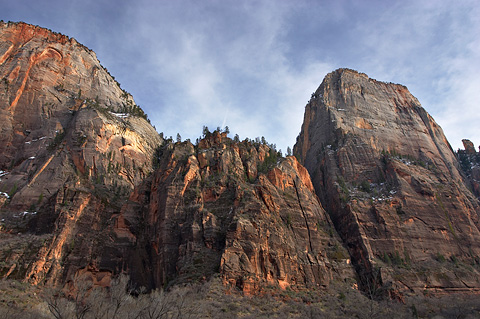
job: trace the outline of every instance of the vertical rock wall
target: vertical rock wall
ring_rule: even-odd
[[[155,148],[161,143],[161,139],[130,95],[121,89],[119,85],[100,64],[93,52],[73,39],[42,28],[22,23],[6,23],[0,22],[0,165],[1,219],[0,235],[4,244],[0,250],[0,255],[5,262],[0,270],[4,276],[28,279],[35,283],[52,280],[63,282],[80,268],[99,267],[99,255],[104,255],[103,260],[111,259],[107,249],[100,249],[109,245],[108,229],[112,214],[118,213],[122,204],[134,187],[152,171],[152,159]],[[119,266],[109,265],[107,270],[113,273]]]
[[[419,290],[479,289],[480,285],[478,267],[480,253],[479,204],[465,184],[454,154],[441,129],[404,86],[376,81],[358,72],[346,69],[342,69],[329,73],[306,106],[304,123],[293,152],[309,171],[315,189],[351,254],[360,276],[365,278],[365,284],[389,285],[404,291]]]
[[[148,183],[148,187],[143,187],[131,198],[132,202],[124,209],[122,217],[128,227],[119,230],[119,234],[137,245],[134,249],[149,258],[142,268],[132,267],[132,276],[146,281],[157,287],[180,282],[191,282],[205,280],[218,273],[229,287],[237,287],[247,293],[258,293],[268,287],[317,288],[328,286],[332,281],[355,281],[348,255],[339,240],[328,217],[317,199],[307,172],[293,157],[278,158],[276,152],[261,144],[255,145],[251,142],[236,143],[218,132],[200,142],[197,150],[188,142],[171,145],[164,150],[161,164]],[[143,212],[143,222],[138,222],[138,212]]]

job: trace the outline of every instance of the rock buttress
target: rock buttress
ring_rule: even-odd
[[[265,145],[248,142],[234,142],[216,131],[212,136],[201,140],[197,148],[188,142],[165,146],[162,152],[162,162],[151,178],[131,199],[130,204],[124,207],[122,216],[127,226],[118,231],[119,235],[131,242],[138,256],[135,263],[131,265],[131,276],[138,282],[152,288],[178,283],[201,281],[219,273],[227,286],[237,287],[247,293],[259,293],[269,285],[284,288],[315,288],[326,287],[334,280],[347,280],[355,281],[348,255],[338,239],[329,218],[318,201],[306,169],[296,161],[295,157],[280,158],[276,152]]]
[[[112,216],[118,213],[122,204],[136,185],[152,171],[153,152],[162,140],[129,93],[125,92],[96,58],[95,53],[71,38],[42,28],[22,23],[6,23],[0,22],[0,181],[2,226],[1,233],[3,244],[0,253],[6,262],[0,271],[3,276],[26,279],[35,283],[47,281],[63,282],[79,269],[93,269],[101,274],[102,278],[122,267],[115,254],[106,248],[109,244],[107,228]],[[118,260],[111,263],[106,256],[112,256]]]
[[[393,284],[393,288],[405,291],[420,290],[475,290],[480,287],[479,274],[480,239],[479,204],[467,187],[459,171],[459,165],[452,150],[441,129],[404,86],[376,81],[363,74],[347,69],[341,69],[328,74],[307,105],[302,129],[293,151],[310,173],[316,192],[348,248],[360,277],[365,279],[364,285],[386,286]]]

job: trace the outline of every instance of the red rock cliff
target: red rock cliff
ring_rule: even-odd
[[[72,269],[94,264],[109,235],[104,231],[112,214],[121,207],[121,202],[142,179],[152,171],[152,158],[155,148],[162,141],[156,131],[147,121],[143,112],[101,65],[92,51],[72,39],[45,29],[22,23],[1,23],[0,27],[0,169],[2,173],[0,179],[2,227],[1,234],[7,244],[2,247],[1,255],[6,261],[1,273],[10,277],[26,277],[34,283],[49,279],[63,281],[71,271],[69,265],[76,265]]]
[[[124,207],[121,218],[123,222],[117,230],[119,238],[131,243],[136,262],[130,265],[132,278],[139,282],[159,287],[167,284],[205,280],[218,273],[227,285],[240,288],[247,293],[258,293],[268,286],[287,288],[316,288],[328,286],[334,280],[355,280],[348,256],[315,194],[308,173],[293,157],[281,158],[265,145],[245,141],[236,143],[217,132],[201,141],[197,149],[188,142],[165,146],[160,166],[149,180],[132,195],[130,204]]]
[[[376,81],[363,74],[347,69],[340,69],[327,75],[306,106],[303,126],[293,151],[309,171],[316,191],[349,249],[360,276],[366,280],[365,284],[393,284],[394,288],[406,291],[417,290],[467,290],[480,288],[478,264],[480,255],[479,204],[467,187],[459,171],[459,166],[454,154],[441,129],[404,86]]]

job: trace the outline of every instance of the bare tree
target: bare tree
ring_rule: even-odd
[[[63,292],[60,289],[50,288],[45,289],[43,294],[44,300],[47,304],[49,311],[55,319],[66,319],[73,318],[72,314],[73,314],[75,308],[73,303],[64,296]]]
[[[109,307],[105,318],[110,318],[114,319],[123,317],[120,315],[131,299],[130,292],[132,292],[128,290],[128,285],[129,277],[121,273],[118,277],[112,280],[111,285],[107,294]]]
[[[91,306],[87,301],[87,297],[93,285],[91,281],[85,276],[79,276],[74,279],[74,284],[75,290],[74,296],[75,318],[78,319],[83,319],[90,310]]]
[[[141,313],[141,318],[152,319],[158,319],[167,318],[168,314],[171,310],[173,305],[171,301],[162,290],[155,290],[147,294],[139,296],[138,301],[142,306]]]

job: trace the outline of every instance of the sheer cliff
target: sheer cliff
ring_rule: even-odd
[[[165,145],[163,149],[159,169],[131,196],[129,204],[125,206],[119,219],[117,235],[131,245],[133,254],[142,254],[137,258],[130,259],[135,263],[129,265],[132,278],[146,286],[160,287],[180,282],[193,282],[210,278],[218,273],[228,287],[236,287],[248,294],[258,293],[270,287],[299,289],[328,287],[332,281],[355,282],[355,278],[348,254],[336,234],[329,218],[318,201],[306,169],[293,157],[282,158],[272,149],[266,145],[249,141],[235,142],[228,138],[225,133],[214,132],[200,141],[197,147],[188,142]]]
[[[404,86],[376,81],[356,71],[342,69],[329,73],[306,106],[304,122],[292,156],[284,158],[270,144],[229,138],[225,132],[206,130],[198,143],[165,141],[153,128],[142,110],[99,62],[93,52],[71,38],[27,23],[0,23],[0,265],[0,277],[20,279],[35,284],[70,285],[75,278],[88,278],[95,286],[109,286],[113,277],[123,272],[129,275],[133,286],[152,289],[219,278],[226,287],[252,294],[281,289],[312,291],[339,283],[347,287],[356,286],[357,280],[370,297],[387,292],[393,297],[405,292],[436,291],[478,291],[480,287],[480,228],[478,195],[478,156],[473,146],[455,155],[441,129]]]
[[[154,149],[160,144],[161,138],[147,120],[145,114],[100,64],[93,52],[71,38],[37,27],[22,23],[6,23],[0,22],[0,147],[0,184],[2,212],[2,235],[6,245],[2,245],[2,274],[11,276],[28,277],[35,283],[48,278],[62,279],[68,273],[64,258],[75,247],[78,259],[96,259],[88,256],[102,254],[99,244],[110,215],[121,207],[121,203],[136,185],[151,172]]]
[[[479,274],[480,238],[479,203],[468,188],[460,171],[456,157],[439,126],[404,86],[376,81],[363,74],[347,69],[339,69],[327,75],[306,106],[303,126],[293,151],[310,173],[316,192],[348,248],[364,286],[389,287],[404,291],[439,290],[468,290],[480,288]]]
[[[331,281],[355,281],[349,257],[313,190],[308,172],[292,157],[284,159],[266,145],[234,142],[218,132],[209,134],[195,147],[189,142],[175,144],[163,141],[147,120],[143,112],[101,65],[92,51],[66,36],[23,23],[1,23],[0,28],[0,127],[1,212],[2,277],[22,279],[32,283],[67,283],[79,276],[87,276],[95,285],[107,286],[114,275],[125,272],[131,276],[133,284],[156,289],[173,283],[201,281],[219,274],[227,286],[236,287],[248,293],[256,293],[267,286],[316,288],[328,286]]]

